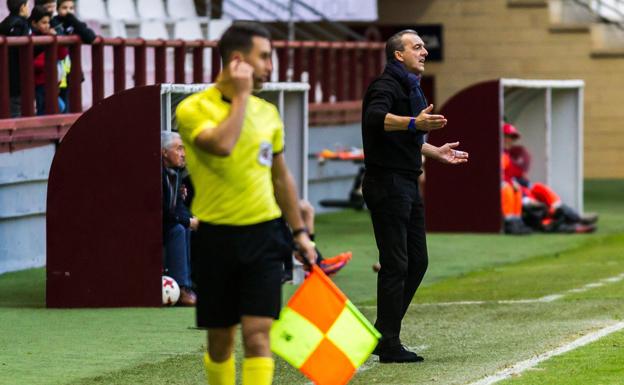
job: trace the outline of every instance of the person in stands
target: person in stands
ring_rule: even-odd
[[[35,72],[34,80],[35,82],[35,98],[37,115],[41,115],[45,114],[46,85],[45,54],[43,51],[35,57],[33,65]],[[50,23],[52,15],[43,5],[38,5],[33,8],[29,20],[32,30],[32,34],[36,36],[56,35],[55,30],[51,28]],[[61,61],[68,55],[68,49],[63,46],[58,46],[57,59]],[[57,97],[59,106],[58,109],[61,113],[65,112],[66,105],[60,97]]]
[[[9,37],[24,36],[30,35],[31,31],[28,19],[30,12],[27,0],[7,0],[7,7],[10,13],[0,24],[0,35]],[[19,55],[19,47],[9,47],[9,85],[10,107],[10,117],[21,117],[21,85]],[[35,53],[37,54],[43,49],[36,46]]]
[[[83,43],[87,44],[91,44],[96,38],[94,31],[89,28],[86,24],[78,19],[75,15],[75,0],[59,0],[57,3],[57,14],[52,18],[51,27],[56,30],[58,35],[78,35]],[[59,89],[59,94],[66,106],[69,106],[68,84],[67,79],[71,69],[71,61],[68,55],[61,61],[59,61],[59,76],[60,80]]]

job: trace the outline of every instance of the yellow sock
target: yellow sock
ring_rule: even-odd
[[[211,360],[208,353],[204,353],[204,362],[206,373],[207,381],[209,385],[235,385],[236,376],[234,355],[231,355],[229,359],[221,363],[216,363]]]
[[[271,385],[274,371],[274,360],[270,357],[253,357],[249,358],[245,358],[243,362],[242,375],[242,385]]]

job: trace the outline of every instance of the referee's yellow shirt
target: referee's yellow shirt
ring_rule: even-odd
[[[179,104],[176,110],[178,129],[185,145],[187,165],[195,190],[191,211],[201,221],[214,224],[231,225],[247,225],[259,223],[281,217],[281,212],[275,200],[271,174],[272,156],[284,150],[284,134],[283,125],[277,109],[273,104],[252,95],[248,100],[244,121],[240,136],[230,155],[226,157],[213,155],[199,149],[193,142],[203,129],[217,126],[228,117],[231,107],[230,103],[224,100],[221,93],[216,87],[212,87],[188,97]]]

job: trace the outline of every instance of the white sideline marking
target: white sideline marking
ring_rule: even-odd
[[[602,281],[609,283],[613,283],[621,281],[623,278],[624,280],[624,276],[620,275],[615,277],[605,279]]]
[[[613,333],[624,329],[624,322],[619,322],[615,324],[586,335],[570,343],[527,360],[519,362],[510,368],[505,369],[475,382],[468,384],[471,385],[489,385],[511,377],[529,369],[544,361],[588,344]]]
[[[473,305],[496,304],[515,304],[538,303],[546,303],[555,301],[565,297],[567,294],[578,293],[582,293],[592,289],[604,286],[608,284],[620,282],[620,281],[624,280],[624,273],[619,274],[619,275],[603,279],[599,281],[587,284],[581,287],[568,290],[563,293],[549,295],[538,298],[529,299],[507,300],[483,301],[484,300],[464,301],[442,302],[411,304],[410,307],[435,306],[452,306]],[[357,308],[371,309],[377,307],[374,305],[367,306],[360,306]]]
[[[568,344],[525,361],[522,361],[509,368],[470,384],[468,385],[488,385],[503,380],[528,369],[550,358],[567,352],[595,341],[614,332],[624,329],[624,322],[618,322],[618,323],[582,337]],[[507,300],[487,301],[463,301],[431,303],[411,304],[410,307],[436,306],[455,306],[468,305],[501,304],[544,303],[552,302],[565,297],[566,294],[587,292],[588,290],[624,280],[624,272],[619,275],[602,279],[596,282],[587,284],[581,287],[568,290],[561,294],[554,294],[532,299]],[[356,373],[361,373],[373,368],[378,364],[378,359],[374,359],[369,363],[365,363],[358,369]],[[427,349],[428,345],[424,345],[408,349],[421,351]],[[376,305],[370,305],[366,306],[357,306],[361,309],[373,309],[377,307]],[[303,385],[315,385],[312,381]]]

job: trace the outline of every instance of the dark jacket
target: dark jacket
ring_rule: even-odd
[[[163,231],[166,232],[174,226],[179,224],[189,228],[191,215],[180,193],[181,186],[182,186],[180,173],[176,170],[163,167],[162,172],[163,196]]]
[[[55,29],[59,35],[70,35],[75,34],[79,36],[83,43],[90,44],[95,40],[96,36],[93,30],[92,30],[83,22],[77,19],[75,15],[69,13],[63,17],[57,15],[52,18],[51,23],[51,28]]]
[[[414,107],[410,104],[409,91],[408,87],[386,71],[369,85],[363,100],[362,119],[362,133],[366,167],[367,173],[383,173],[388,171],[401,173],[411,176],[416,176],[421,173],[422,159],[421,161],[422,132],[396,131],[388,132],[384,131],[384,120],[387,113],[391,113],[400,116],[416,116],[427,106],[427,102],[421,89]]]
[[[16,36],[27,36],[31,34],[31,30],[27,19],[18,15],[11,14],[4,19],[0,24],[0,35],[15,37]],[[21,95],[20,78],[19,53],[19,47],[10,47],[8,51],[9,57],[9,73],[10,95],[12,97],[16,97]]]

